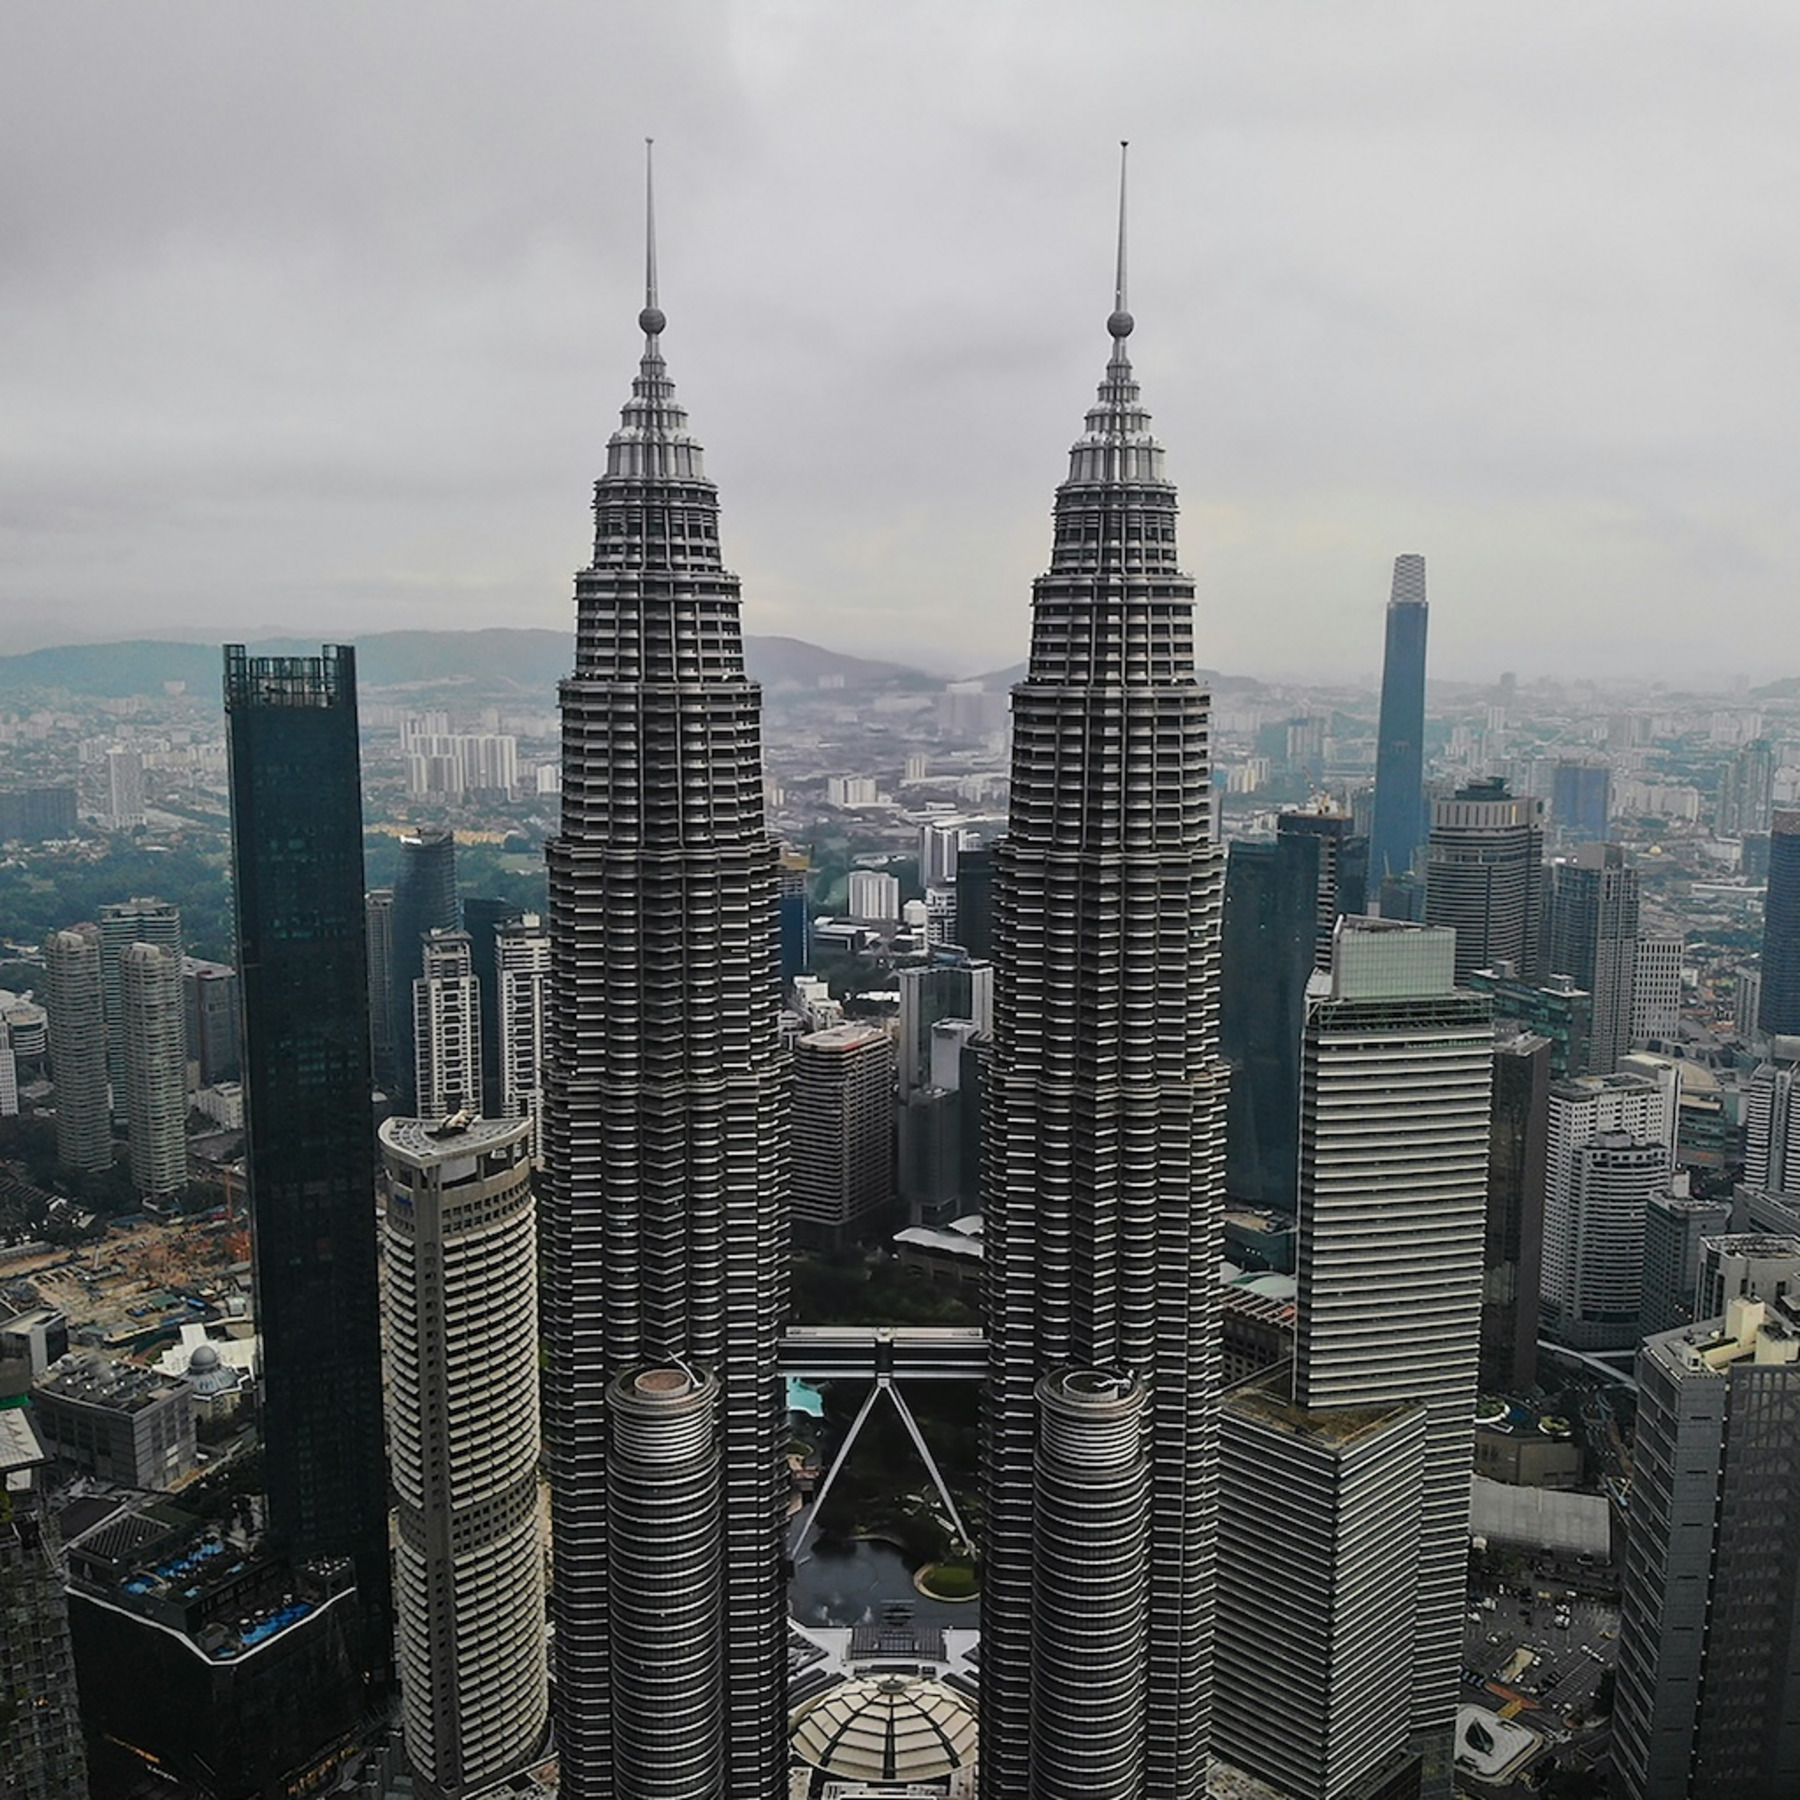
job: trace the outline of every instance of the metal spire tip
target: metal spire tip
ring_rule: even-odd
[[[649,336],[655,336],[664,329],[666,319],[658,304],[653,179],[653,138],[646,137],[645,183],[646,256],[645,291],[646,303],[639,317],[640,328]]]
[[[1134,325],[1133,317],[1127,308],[1127,164],[1129,140],[1121,140],[1118,230],[1114,309],[1108,320],[1108,331],[1115,340],[1121,340],[1130,335]]]

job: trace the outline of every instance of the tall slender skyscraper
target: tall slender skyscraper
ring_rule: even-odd
[[[460,931],[433,931],[422,941],[422,975],[413,983],[415,1071],[413,1087],[420,1118],[435,1122],[455,1112],[481,1113],[482,1022],[478,983],[471,966],[471,947],[468,934]]]
[[[69,1167],[91,1171],[109,1169],[113,1163],[100,932],[94,924],[86,923],[51,934],[45,946],[47,1016],[56,1098],[58,1160]]]
[[[682,1795],[768,1800],[785,1791],[785,1618],[777,1454],[783,1411],[776,1353],[787,1257],[784,1134],[786,1067],[779,1034],[777,851],[764,828],[759,689],[743,672],[738,581],[720,562],[717,496],[664,367],[651,235],[641,365],[594,493],[594,559],[576,578],[576,668],[564,684],[561,834],[548,845],[551,966],[546,1022],[542,1204],[547,1423],[554,1502],[557,1729],[564,1800]]]
[[[1591,1036],[1586,1066],[1578,1073],[1611,1074],[1631,1045],[1639,921],[1639,874],[1618,844],[1590,842],[1549,863],[1543,958],[1544,972],[1566,975],[1591,995]]]
[[[1424,557],[1405,553],[1395,558],[1390,602],[1387,611],[1383,677],[1378,728],[1376,787],[1370,846],[1370,885],[1377,888],[1383,878],[1408,873],[1428,827],[1423,788],[1423,749],[1428,612]]]
[[[461,924],[454,832],[444,828],[424,828],[401,836],[399,868],[393,893],[389,953],[389,1004],[396,1094],[407,1110],[416,1106],[413,984],[423,972],[423,944],[433,930],[456,930]]]
[[[180,958],[165,946],[149,943],[132,943],[119,956],[120,1022],[125,1071],[124,1106],[128,1124],[129,1162],[134,1185],[141,1196],[166,1201],[182,1192],[187,1182],[186,1126],[186,1050]]]
[[[1768,1035],[1800,1035],[1800,810],[1777,810],[1773,816],[1768,880],[1765,897],[1761,992],[1757,1024],[1760,1031]]]
[[[262,1417],[270,1523],[276,1538],[297,1560],[335,1555],[354,1559],[366,1626],[366,1666],[381,1675],[390,1661],[391,1611],[375,1213],[376,1159],[371,1097],[359,745],[353,648],[327,645],[319,657],[254,657],[235,644],[224,652],[238,948],[244,1023],[244,1086],[258,1312],[265,1367]]]
[[[1194,676],[1191,580],[1176,563],[1176,501],[1128,360],[1123,204],[1109,365],[1056,499],[1051,569],[1035,583],[1028,677],[1015,690],[1010,830],[994,851],[994,1041],[987,1091],[984,1177],[990,1353],[984,1416],[985,1531],[982,1669],[982,1792],[992,1800],[1072,1796],[1190,1800],[1204,1783],[1210,1697],[1217,1323],[1213,1312],[1222,1185],[1224,1072],[1216,1050],[1221,859],[1210,834],[1209,697]],[[1084,1478],[1097,1494],[1091,1512],[1074,1503]]]
[[[111,1101],[115,1115],[122,1117],[126,1110],[127,1075],[122,1020],[120,957],[127,946],[137,943],[155,944],[171,951],[179,965],[184,946],[179,908],[161,899],[140,897],[100,906],[98,915],[107,1040],[107,1068],[112,1090]]]

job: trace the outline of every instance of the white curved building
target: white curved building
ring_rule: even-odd
[[[548,1706],[543,1554],[536,1508],[536,1465],[539,1447],[534,1210],[527,1120],[477,1120],[458,1127],[399,1117],[383,1124],[383,1305],[388,1429],[398,1524],[398,1645],[406,1752],[431,1793],[453,1800],[524,1766],[543,1744]]]

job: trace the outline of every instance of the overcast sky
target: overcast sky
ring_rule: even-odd
[[[569,624],[572,571],[588,559],[588,498],[640,350],[642,138],[655,135],[665,355],[722,496],[725,557],[743,576],[746,627],[963,674],[1023,655],[1031,580],[1048,558],[1050,497],[1106,359],[1118,138],[1132,139],[1131,351],[1182,499],[1181,556],[1199,582],[1202,659],[1237,674],[1373,675],[1393,554],[1428,557],[1434,673],[1772,677],[1800,672],[1800,9],[1792,1],[1110,0],[484,0],[268,0],[14,3],[0,7],[0,651],[84,637]]]

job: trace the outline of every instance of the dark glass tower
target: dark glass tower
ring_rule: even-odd
[[[262,1422],[271,1531],[294,1558],[352,1557],[364,1602],[369,1665],[381,1671],[390,1659],[391,1616],[375,1212],[375,1150],[371,1095],[359,752],[353,648],[327,645],[319,657],[252,657],[235,644],[224,651],[233,853],[245,1053],[243,1070],[258,1312],[265,1368]]]
[[[777,849],[764,830],[759,689],[743,672],[737,578],[721,565],[717,496],[664,367],[652,265],[640,368],[594,493],[594,559],[576,578],[576,668],[562,684],[563,764],[560,835],[548,845],[551,969],[546,998],[541,1208],[547,1429],[554,1503],[557,1730],[564,1800],[718,1796],[767,1800],[786,1792],[786,1649],[778,1449],[783,1410],[776,1352],[787,1257],[784,1128],[787,1071],[779,1036]]]
[[[422,974],[423,942],[433,930],[457,930],[462,922],[457,880],[455,834],[446,828],[425,828],[404,835],[399,839],[400,861],[392,899],[389,962],[389,1000],[397,1111],[410,1112],[416,1104],[415,1042],[413,984]]]
[[[1779,810],[1773,816],[1765,906],[1762,958],[1762,984],[1757,1025],[1762,1034],[1800,1035],[1800,810]]]
[[[1384,664],[1378,730],[1376,786],[1370,848],[1370,880],[1376,887],[1383,878],[1407,874],[1429,829],[1423,790],[1423,750],[1428,606],[1425,595],[1425,559],[1418,554],[1402,554],[1395,559],[1391,597],[1387,610]]]
[[[1176,499],[1126,354],[1123,215],[1110,362],[1056,498],[1051,569],[1035,582],[1029,673],[1015,691],[1010,829],[994,850],[994,1032],[984,1129],[989,1365],[984,1414],[985,1531],[982,1666],[982,1793],[991,1799],[1192,1800],[1204,1783],[1210,1699],[1217,1272],[1225,1078],[1216,1050],[1221,859],[1210,832],[1209,699],[1193,673],[1193,584],[1176,562]]]

